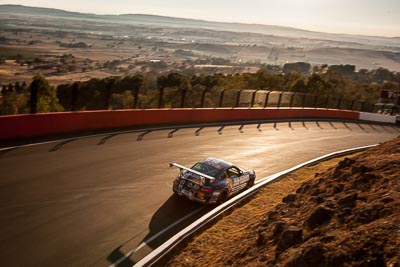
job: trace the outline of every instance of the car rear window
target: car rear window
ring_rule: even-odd
[[[219,170],[209,165],[202,163],[197,163],[190,169],[192,169],[194,170],[210,176],[212,177],[216,177],[217,173],[218,175]]]

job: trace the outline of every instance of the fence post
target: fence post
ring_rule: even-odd
[[[37,112],[37,108],[38,92],[38,83],[37,81],[33,81],[30,86],[30,112],[31,114],[35,114]]]
[[[242,90],[239,90],[237,93],[237,95],[235,107],[238,107],[240,103],[240,98]]]
[[[186,93],[186,89],[183,89],[182,92],[181,100],[181,104],[180,107],[183,108],[184,108],[184,105]]]
[[[271,92],[272,91],[268,91],[265,98],[264,107],[265,109],[268,105],[269,95]]]
[[[318,95],[315,95],[314,98],[314,109],[318,108],[317,107],[318,101],[318,97],[319,99]]]
[[[164,89],[165,88],[161,87],[159,89],[159,95],[158,104],[158,108],[163,108],[163,101]]]
[[[325,104],[327,110],[329,107],[329,103],[330,97],[328,94],[326,101],[326,106]]]
[[[114,82],[115,81],[111,80],[107,83],[106,93],[104,101],[104,109],[107,110],[109,109],[109,102],[111,95],[112,87]]]
[[[281,92],[279,95],[277,106],[277,108],[280,108],[282,97],[282,96],[284,93],[285,92]]]
[[[337,104],[336,109],[340,109],[341,103],[342,101],[343,100],[339,98],[337,102]]]
[[[301,103],[302,108],[304,108],[306,96],[307,96],[307,93],[304,93],[302,100],[302,105]]]
[[[251,107],[255,106],[254,105],[256,93],[260,90],[255,90],[252,95],[251,103]]]
[[[200,105],[202,109],[204,107],[205,97],[207,90],[208,89],[204,89],[202,93],[201,101],[201,105]]]
[[[133,103],[133,108],[136,109],[138,104],[139,92],[140,88],[136,88],[134,89],[134,93],[133,98],[134,96]]]
[[[351,103],[350,110],[354,111],[353,110],[353,106],[354,107],[355,100],[353,99]]]
[[[71,93],[71,101],[70,105],[71,107],[71,111],[76,111],[77,109],[77,105],[78,95],[79,87],[80,83],[78,81],[73,83]]]
[[[294,96],[295,98],[296,93],[292,93],[290,101],[290,108],[294,107],[293,106]]]
[[[225,89],[224,88],[221,92],[219,102],[219,107],[222,107],[223,105],[223,101]]]

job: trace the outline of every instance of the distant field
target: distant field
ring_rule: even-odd
[[[29,80],[37,71],[43,73],[51,82],[56,84],[93,78],[130,75],[135,73],[181,71],[188,74],[221,72],[228,73],[254,71],[262,64],[282,66],[286,63],[299,62],[307,62],[313,65],[327,65],[347,64],[356,65],[356,69],[369,69],[386,68],[392,71],[400,72],[400,38],[392,38],[326,34],[276,26],[229,23],[222,23],[144,15],[102,16],[35,8],[2,5],[0,11],[0,58],[4,61],[0,65],[0,83]],[[27,64],[21,68],[15,68],[20,63]],[[17,60],[17,62],[5,62],[4,59]],[[221,68],[216,65],[229,66]],[[202,65],[211,67],[197,67]]]
[[[40,55],[43,51],[34,50],[33,48],[32,50],[25,48],[27,47],[21,48],[17,48],[5,46],[0,46],[0,59],[1,57],[6,58],[16,58],[21,57],[25,59],[31,60]]]

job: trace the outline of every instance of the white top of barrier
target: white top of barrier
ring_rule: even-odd
[[[391,123],[395,124],[396,122],[396,116],[387,115],[383,114],[373,113],[360,112],[360,120],[370,121],[387,123]]]

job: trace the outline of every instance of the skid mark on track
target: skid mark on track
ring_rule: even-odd
[[[168,138],[172,138],[174,133],[178,131],[180,129],[178,128],[177,128],[173,130],[168,133]]]
[[[222,133],[222,131],[225,127],[226,126],[221,126],[217,131],[220,136]]]
[[[106,143],[108,140],[117,135],[119,134],[112,134],[103,138],[99,141],[98,145],[102,145]]]
[[[199,136],[200,135],[200,131],[204,129],[204,127],[201,127],[195,131],[195,136]]]
[[[147,131],[146,131],[142,133],[137,137],[137,141],[142,141],[145,135],[150,134],[148,133],[153,132],[149,130]]]
[[[65,145],[74,141],[78,139],[69,139],[71,140],[67,140],[57,144],[48,151],[50,152],[54,152],[60,149]]]
[[[338,128],[331,122],[329,122],[330,125],[333,129],[337,130]]]

